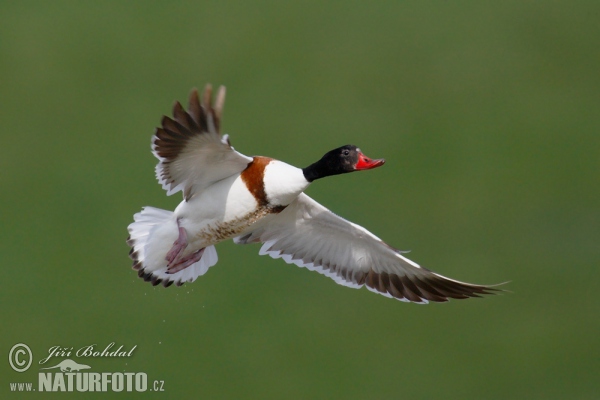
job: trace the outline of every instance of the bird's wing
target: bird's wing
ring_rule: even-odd
[[[260,242],[264,243],[258,254],[262,255],[267,254],[274,258],[282,258],[287,262],[316,271],[333,279],[339,284],[358,289],[365,284],[369,290],[396,299],[418,303],[443,302],[451,298],[461,299],[471,297],[477,297],[481,294],[490,294],[498,289],[488,286],[470,284],[450,279],[424,268],[404,257],[396,250],[362,227],[338,216],[303,193],[299,197],[280,213],[270,219],[265,225],[234,239],[237,244],[255,243]]]
[[[190,94],[188,112],[185,111],[180,103],[176,102],[173,108],[173,118],[163,117],[161,127],[157,128],[152,140],[152,147],[153,153],[159,160],[156,170],[156,177],[169,196],[183,189],[184,198],[188,200],[194,195],[214,183],[244,170],[253,159],[234,150],[228,139],[228,135],[220,136],[220,125],[225,96],[225,87],[220,86],[214,106],[211,104],[212,90],[211,86],[207,84],[200,103],[198,92],[195,88]]]

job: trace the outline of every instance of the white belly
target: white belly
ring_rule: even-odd
[[[218,243],[236,236],[262,217],[267,214],[267,210],[258,210],[258,203],[248,190],[245,184],[239,176],[234,176],[218,182],[192,198],[188,203],[184,201],[176,208],[175,213],[181,226],[187,230],[189,249],[197,249]]]

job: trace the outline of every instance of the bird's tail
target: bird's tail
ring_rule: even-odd
[[[207,246],[200,260],[186,268],[175,273],[167,273],[167,266],[166,255],[177,239],[179,233],[176,219],[173,212],[152,207],[144,207],[141,212],[134,215],[134,222],[128,226],[129,236],[126,243],[131,247],[130,256],[133,261],[133,269],[138,271],[138,276],[155,285],[162,283],[166,288],[175,282],[178,286],[186,282],[192,282],[199,276],[205,274],[210,267],[216,264],[218,259],[215,246]]]

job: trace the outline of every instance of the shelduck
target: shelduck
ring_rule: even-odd
[[[447,278],[420,266],[364,228],[336,215],[302,192],[315,180],[329,176],[381,167],[386,160],[369,158],[355,145],[347,145],[327,152],[320,160],[302,169],[274,159],[260,156],[248,157],[234,150],[227,135],[219,134],[226,89],[221,85],[213,105],[211,85],[207,85],[200,100],[197,89],[191,91],[187,113],[179,102],[174,103],[173,118],[164,116],[152,139],[152,152],[160,160],[156,168],[156,177],[169,196],[182,190],[184,199],[173,212],[151,207],[143,207],[128,227],[130,254],[139,276],[155,285],[162,283],[165,287],[192,282],[217,263],[216,243],[231,239],[237,244],[263,243],[259,253],[326,275],[339,284],[353,288],[365,287],[376,293],[413,303],[444,302],[450,298],[461,299],[492,293],[499,290],[492,286],[470,284]]]

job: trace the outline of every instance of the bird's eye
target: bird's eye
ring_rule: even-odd
[[[346,156],[348,156],[350,154],[349,149],[348,151],[347,149],[343,151],[343,155]]]

